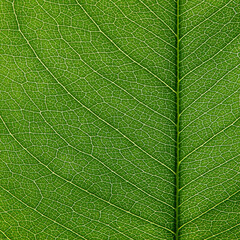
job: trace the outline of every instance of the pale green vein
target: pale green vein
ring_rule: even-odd
[[[199,191],[196,193],[192,195],[180,204],[179,207],[181,207],[191,200],[197,197],[202,196],[205,192],[209,192],[209,188],[202,188],[201,191]],[[227,178],[223,181],[219,183],[218,183],[211,187],[211,189],[218,189],[218,187],[222,187],[224,183],[225,184],[226,184],[230,182],[230,180],[237,179],[238,175],[239,177],[239,172],[236,170],[231,169],[233,173],[234,171],[235,173],[235,175],[230,179]],[[207,199],[209,200],[208,196]],[[200,186],[202,185],[200,184],[199,184]],[[229,167],[228,169],[230,170]],[[236,187],[235,185],[234,187]]]
[[[21,203],[25,206],[29,208],[40,215],[46,219],[47,219],[52,222],[71,232],[75,235],[76,235],[82,239],[89,240],[87,239],[83,236],[69,228],[64,225],[45,215],[40,212],[36,209],[30,206],[14,195],[8,190],[1,186],[0,187],[15,199]]]
[[[210,16],[206,18],[198,24],[196,25],[192,28],[180,38],[180,41],[190,33],[196,29],[198,27],[208,20],[219,12],[223,9],[234,0],[231,0],[228,2],[220,8],[217,8],[219,9],[210,15]]]
[[[177,37],[177,35],[174,31],[174,30],[171,29],[158,15],[148,6],[141,0],[137,0],[140,2],[152,13],[155,17],[159,20],[172,32],[175,37]]]
[[[118,209],[119,210],[142,220],[149,223],[150,224],[160,228],[164,229],[169,232],[173,234],[175,233],[171,230],[165,227],[151,221],[135,214],[116,205],[94,194],[70,181],[61,176],[56,173],[46,165],[44,164],[35,156],[26,148],[20,143],[16,137],[12,134],[10,130],[1,116],[0,117],[0,118],[3,123],[9,134],[25,151],[32,157],[41,165],[45,168],[55,176],[66,182],[71,185],[74,186],[84,192],[101,201],[106,203],[114,208]]]
[[[240,192],[236,182],[231,185],[231,181],[237,181],[239,172],[236,168],[238,161],[236,160],[240,156],[238,152],[235,153],[235,146],[238,147],[237,132],[240,118],[239,113],[236,108],[236,101],[232,107],[228,104],[226,109],[226,101],[234,101],[238,90],[238,76],[230,73],[238,69],[239,65],[235,66],[235,62],[231,62],[231,57],[235,60],[238,48],[236,40],[240,35],[234,32],[239,26],[236,8],[240,5],[234,0],[226,0],[214,3],[208,3],[204,2],[193,4],[179,0],[173,0],[171,5],[167,0],[169,9],[165,9],[165,5],[161,6],[158,0],[151,3],[143,0],[137,0],[130,3],[126,2],[126,9],[124,5],[125,2],[110,0],[111,4],[106,1],[95,1],[91,3],[86,1],[82,4],[82,0],[72,0],[67,4],[54,1],[45,0],[39,4],[38,0],[19,3],[23,5],[19,11],[24,15],[18,16],[18,9],[15,9],[16,0],[6,0],[5,7],[3,3],[3,25],[7,24],[6,30],[9,30],[9,36],[3,32],[1,36],[4,36],[2,47],[3,58],[4,64],[2,74],[6,83],[7,90],[1,92],[7,96],[3,101],[3,110],[5,115],[9,111],[15,115],[10,115],[9,121],[4,122],[5,117],[0,117],[3,123],[4,136],[11,140],[18,147],[19,151],[29,157],[34,162],[47,171],[48,175],[59,181],[70,189],[89,197],[103,206],[107,211],[120,214],[124,219],[128,219],[130,223],[126,223],[120,218],[113,221],[107,217],[97,220],[90,218],[86,208],[87,213],[81,211],[77,212],[73,209],[72,214],[76,215],[81,218],[85,217],[90,220],[91,224],[97,223],[102,227],[100,231],[106,238],[116,238],[115,234],[122,235],[119,237],[133,239],[127,235],[133,236],[130,233],[134,233],[141,238],[143,233],[147,235],[151,239],[162,237],[160,232],[167,234],[171,233],[175,240],[183,239],[188,234],[194,234],[194,230],[198,235],[195,237],[207,240],[214,238],[222,238],[230,236],[237,237],[236,229],[232,234],[223,234],[229,231],[240,226],[239,222],[224,222],[223,227],[219,230],[216,225],[222,221],[211,216],[216,212],[221,216],[222,210],[218,206],[229,206],[230,202],[235,201],[231,199],[232,197]],[[61,127],[50,120],[45,113],[50,113],[38,104],[28,88],[29,80],[34,93],[40,87],[52,87],[55,91],[59,90],[56,96],[60,96],[68,103],[73,104],[75,108],[71,110],[78,115],[80,109],[87,126],[88,122],[86,115],[94,119],[94,127],[98,128],[97,123],[103,126],[109,134],[110,141],[114,141],[112,134],[116,135],[118,140],[127,145],[127,150],[130,154],[125,158],[123,154],[125,168],[130,164],[131,168],[141,172],[144,177],[143,182],[152,181],[156,178],[168,183],[161,187],[155,189],[161,191],[161,195],[157,195],[147,188],[148,185],[142,185],[142,181],[138,182],[133,179],[134,175],[134,170],[129,176],[121,171],[124,169],[115,168],[115,166],[110,166],[107,159],[109,151],[108,145],[101,153],[102,145],[98,150],[99,152],[95,153],[93,145],[89,148],[92,150],[81,151],[82,147],[74,143],[69,140],[67,131],[60,132]],[[17,114],[23,114],[21,119],[27,124],[22,133],[26,133],[31,134],[31,121],[27,121],[29,116],[35,124],[35,115],[40,121],[39,131],[42,126],[46,133],[41,132],[42,135],[50,136],[56,138],[56,143],[60,141],[68,151],[72,151],[78,155],[78,152],[84,154],[85,158],[91,157],[91,161],[100,166],[100,169],[105,169],[107,173],[105,177],[109,178],[114,177],[120,184],[124,184],[124,190],[133,197],[128,200],[133,201],[133,205],[128,208],[124,204],[116,203],[112,200],[113,188],[111,188],[110,198],[101,193],[95,193],[86,187],[85,188],[76,182],[74,176],[68,177],[61,176],[62,172],[58,169],[55,173],[53,168],[49,164],[45,165],[35,151],[31,152],[29,146],[19,138],[17,134],[22,134],[17,131],[23,128]],[[57,66],[57,60],[53,68],[49,67],[48,63],[41,56],[34,44],[36,40],[40,48],[43,41],[49,41],[52,35],[40,40],[35,38],[31,41],[28,34],[34,33],[35,26],[40,36],[47,34],[48,29],[47,25],[54,27],[54,39],[57,46],[63,50],[63,55],[51,55],[52,58],[65,55],[70,60],[63,65],[67,68],[62,70],[62,65]],[[42,199],[34,205],[31,204],[6,186],[2,185],[8,189],[2,188],[10,198],[22,204],[28,208],[32,214],[36,213],[38,217],[45,219],[50,221],[50,227],[55,224],[61,226],[59,234],[63,233],[74,234],[76,238],[85,239],[81,234],[88,237],[88,233],[82,228],[79,230],[72,227],[68,222],[61,224],[58,216],[54,217],[42,211],[38,212]],[[143,89],[144,85],[137,82],[127,81],[127,86],[122,83],[121,74],[117,75],[117,67],[112,78],[111,73],[111,63],[107,64],[115,57],[120,54],[121,62],[127,61],[127,65],[122,66],[127,67],[127,71],[121,72],[121,64],[119,67],[119,71],[127,76],[129,68],[134,77],[136,76],[134,72],[141,73],[145,76],[144,81],[154,81],[154,91],[160,88],[164,97],[160,98],[154,95],[148,98],[151,102],[144,102]],[[190,171],[185,165],[191,164],[191,160],[195,155],[199,156],[195,159],[196,164],[200,162],[199,153],[204,153],[215,146],[215,139],[220,141],[223,136],[223,147],[227,150],[218,163],[216,157],[211,150],[208,157],[204,157],[204,161],[214,157],[213,166],[204,165],[207,169],[202,169],[201,173],[186,179],[187,183],[183,187],[180,180],[181,170],[186,171]],[[219,190],[219,186],[223,186],[230,183],[224,191],[223,196],[219,195],[219,197],[216,201],[212,201],[213,196],[209,188],[205,188],[191,194],[185,201],[181,201],[181,196],[186,194],[189,188],[193,189],[197,183],[201,184],[205,177],[215,174],[217,169],[222,170],[230,165],[229,171],[233,171],[233,175],[230,179],[231,174],[227,172],[224,174],[225,178],[223,179],[219,176],[220,182],[216,182],[214,186],[214,190]],[[140,107],[141,111],[149,109],[146,113],[150,115],[146,122],[140,117],[141,113],[137,112],[140,118],[127,112],[127,104],[123,105],[125,110],[120,109],[113,104],[117,103],[113,101],[108,102],[108,94],[98,92],[98,86],[91,85],[86,79],[95,76],[102,84],[108,86],[113,98],[115,91],[133,104],[131,107],[132,112]],[[78,96],[77,89],[72,91],[69,85],[73,83],[74,88],[76,83],[72,81],[70,75],[79,79],[79,77],[75,72],[84,74],[84,77],[80,76],[80,79],[86,80],[88,85],[86,96],[90,97],[96,94],[96,99],[100,98],[104,101],[91,105],[87,102],[81,100]],[[111,53],[112,59],[107,57],[107,61],[102,63],[104,67],[97,66],[98,62],[92,67],[90,62],[94,61],[94,57],[100,61],[108,54],[103,50],[98,52],[98,47],[91,46],[91,50],[95,49],[90,53],[92,57],[89,63],[85,55],[85,49],[88,53],[89,41],[88,36],[92,36],[90,41],[94,41],[94,37],[101,38],[102,44],[101,49],[108,45],[112,49]],[[160,159],[154,145],[149,150],[144,143],[151,139],[157,144],[163,144],[165,148],[172,149],[175,142],[175,169],[170,168],[167,159],[169,155],[173,156],[170,151],[166,155],[166,162]],[[78,28],[88,31],[86,35],[82,32],[76,32],[83,41],[84,55],[83,57],[73,43],[69,42],[66,34],[71,34],[71,26],[74,21],[83,25]],[[128,37],[132,38],[139,42],[144,49],[148,49],[149,55],[140,58],[133,56],[134,51],[126,51],[125,47],[121,43],[122,36],[127,41]],[[151,66],[147,66],[144,62],[149,56],[158,58],[171,67],[176,67],[176,71],[167,68],[159,67],[164,70],[159,75]],[[98,105],[106,107],[105,109],[110,114],[109,108],[119,116],[125,116],[124,120],[130,120],[126,128],[119,128],[117,123],[112,121],[115,115],[110,118],[104,117],[104,113],[100,112],[101,108],[97,109]],[[204,117],[208,119],[202,123],[213,132],[206,134],[204,138],[198,138],[193,146],[190,139],[193,135],[197,137],[201,129],[189,129],[194,125]],[[119,33],[120,39],[111,35],[97,18],[101,12],[109,17],[111,26],[118,28],[115,30]],[[151,167],[150,163],[154,163],[157,168],[170,171],[169,176],[175,175],[175,183],[172,183],[157,175],[151,174]],[[63,116],[64,121],[63,126],[67,128],[72,135],[72,130],[87,135],[90,139],[90,144],[94,143],[90,135],[80,126],[74,126],[67,117]],[[176,56],[176,62],[172,63],[170,57],[169,59],[156,49],[152,48],[151,41],[156,41],[158,40],[163,48],[163,52],[173,51]],[[131,163],[131,156],[134,157],[133,152],[140,155],[143,159],[144,163],[148,166],[147,170],[143,169],[137,163]],[[168,204],[165,197],[173,194],[168,192],[165,186],[175,186],[175,195],[171,197],[176,202],[174,207]],[[154,30],[145,28],[145,20],[150,19],[159,24],[159,30],[156,34]],[[135,122],[140,127],[143,134],[133,135],[127,131],[131,128],[131,122]],[[51,82],[41,84],[41,78],[39,86],[35,81],[38,70]],[[20,19],[27,14],[30,19],[31,31],[28,33],[28,24],[20,27]],[[61,83],[61,79],[57,73],[58,67],[64,72],[64,76],[71,82],[65,83]],[[16,22],[11,17],[11,21],[6,22],[5,18],[9,13],[4,10],[12,12],[11,5],[8,6],[7,2],[12,4],[13,11]],[[144,208],[147,204],[149,200],[153,201],[158,205],[148,209],[149,215],[146,214]],[[167,110],[168,106],[167,97],[171,104],[176,104],[176,116],[172,116],[172,109]],[[200,201],[196,206],[194,205],[196,198],[201,196],[208,200],[205,204]],[[95,12],[88,8],[88,4],[97,7],[99,3],[101,8],[99,12]],[[181,117],[183,114],[188,115],[192,114],[193,119],[191,119],[187,122],[183,121]],[[182,212],[182,206],[186,206],[186,210],[188,217],[184,221],[180,221],[185,212],[185,210]],[[157,207],[164,207],[161,215],[157,216],[158,221],[153,217],[158,213]],[[134,29],[142,33],[146,38],[142,40],[139,35],[134,36]],[[46,43],[47,49],[44,48],[44,55],[50,46],[58,52],[58,48],[53,45]],[[157,101],[162,101],[163,98],[165,106],[162,113]],[[209,86],[203,93],[201,90],[206,87],[204,80],[211,81]],[[27,182],[28,176],[22,176],[20,171],[15,174],[22,177],[22,180]],[[186,49],[192,50],[187,57],[181,58],[183,52],[187,53]],[[187,147],[191,149],[182,155],[181,147]],[[161,126],[162,117],[172,122],[166,125],[166,121],[163,122],[164,127]],[[208,215],[212,221],[212,227],[206,225]],[[118,230],[118,223],[125,224],[126,228],[126,232],[120,228],[120,224]],[[22,104],[30,104],[31,110],[22,108]],[[77,14],[82,14],[86,19],[80,22]],[[181,89],[181,81],[186,79],[185,89]],[[142,207],[143,211],[134,210],[135,204]],[[64,13],[73,14],[68,20],[64,18]],[[206,52],[202,54],[201,51],[206,49],[208,46],[213,53]],[[214,98],[216,102],[209,106],[207,100],[210,97],[211,102]],[[152,133],[161,135],[155,138],[148,134],[148,130]],[[159,231],[159,237],[153,236],[151,231]],[[139,7],[140,11],[132,15],[135,6]],[[170,134],[176,126],[176,137],[171,136]],[[82,69],[76,69],[79,65],[75,65],[75,61],[85,67]],[[4,239],[9,237],[4,233],[2,228],[0,233]],[[49,23],[44,19],[50,16],[54,21]],[[8,46],[3,42],[7,39],[10,43],[9,49],[5,51]],[[232,214],[235,209],[230,209],[222,212]],[[17,98],[21,93],[24,98],[19,103]],[[140,89],[141,97],[135,93],[134,89]],[[152,116],[156,117],[159,116],[160,121],[152,121]],[[144,203],[138,201],[136,197],[140,195],[143,199]],[[44,9],[46,1],[52,10]],[[193,58],[197,52],[197,62],[191,60],[191,55]],[[39,143],[37,139],[30,143],[34,146]],[[189,65],[189,70],[185,72],[182,67]],[[15,82],[15,77],[22,81],[27,80],[23,83]],[[171,77],[176,78],[176,84],[174,87]],[[107,230],[115,231],[112,236],[110,232],[105,232],[105,225]],[[231,147],[234,147],[234,152],[227,154]],[[73,34],[73,41],[78,41],[78,37]],[[56,7],[60,13],[51,13]],[[116,17],[119,17],[118,26],[115,26]],[[36,182],[34,182],[42,197],[42,193]],[[10,63],[17,67],[16,74]],[[181,102],[184,101],[185,109],[181,109]],[[194,91],[198,91],[197,86],[201,86],[199,92],[194,95]],[[187,137],[180,134],[184,132],[189,132]],[[11,215],[5,215],[6,224],[8,224],[7,220]],[[12,232],[5,229],[3,230],[11,236]],[[15,35],[11,32],[19,31],[20,35]],[[164,143],[161,139],[167,139],[170,143]],[[112,12],[108,15],[107,10],[109,6]],[[163,20],[169,17],[174,17],[169,19],[170,23]],[[67,207],[69,203],[63,202],[62,206]],[[164,36],[169,36],[169,41],[164,40]],[[71,61],[74,61],[74,66],[67,64]],[[173,23],[176,23],[176,28],[171,29]],[[223,92],[226,87],[231,93]],[[174,224],[174,231],[168,228]],[[219,41],[219,33],[224,34]],[[23,57],[22,52],[27,49],[27,52]],[[95,231],[94,224],[89,229]],[[129,91],[128,84],[134,87]],[[9,123],[17,129],[8,127]],[[31,65],[35,63],[32,60],[36,60],[34,69]],[[176,41],[174,47],[170,41]],[[183,93],[188,94],[182,100]],[[193,81],[189,81],[192,75],[194,77]],[[62,113],[61,109],[53,110]],[[150,59],[154,64],[158,64],[154,60]],[[102,158],[101,154],[105,154],[106,158]],[[175,218],[173,218],[173,210],[175,210]],[[214,71],[213,78],[209,75]],[[182,7],[188,11],[182,12]],[[165,222],[166,218],[170,217],[168,222]],[[7,28],[15,28],[17,24],[17,30]],[[194,37],[197,37],[197,42],[194,41]],[[124,151],[124,148],[120,148],[119,151]],[[70,67],[73,72],[69,71],[68,67]],[[10,164],[15,164],[13,159]],[[205,236],[200,236],[202,231]],[[161,12],[159,16],[158,12],[159,8]],[[144,16],[144,20],[141,20],[141,16]],[[184,234],[180,234],[183,228]],[[54,237],[50,233],[48,237]],[[125,36],[123,31],[128,32]],[[187,39],[190,41],[186,46]],[[36,68],[42,66],[41,70]],[[102,141],[101,134],[100,139],[99,143]],[[20,224],[17,231],[21,229]],[[224,60],[227,55],[230,57]],[[117,60],[114,64],[120,63]],[[84,92],[84,85],[81,91]],[[42,95],[46,98],[49,95]],[[11,101],[7,102],[10,96]],[[113,13],[117,11],[117,16]],[[215,40],[217,45],[213,45]],[[117,101],[121,101],[120,96]],[[171,97],[175,97],[174,102]],[[189,140],[189,145],[185,142]],[[14,38],[10,39],[11,34]],[[155,123],[160,124],[156,127]],[[211,195],[209,200],[208,193]],[[21,218],[25,219],[24,214]],[[117,78],[115,82],[114,75]],[[67,104],[67,107],[73,106]],[[92,155],[98,156],[100,153],[99,158]],[[182,162],[187,160],[186,164]],[[14,238],[17,233],[14,232]],[[33,233],[36,239],[37,235]],[[13,103],[14,109],[11,108]],[[174,14],[170,12],[174,10]],[[218,19],[219,15],[222,19]],[[44,29],[40,28],[44,25]],[[12,41],[20,41],[15,43]],[[222,80],[226,80],[225,84]],[[196,89],[192,89],[194,85]],[[215,28],[212,32],[212,27]],[[176,54],[173,50],[176,49]],[[11,51],[16,51],[16,54]],[[28,72],[25,71],[25,66]],[[218,153],[221,153],[221,148]],[[193,224],[196,227],[192,228]],[[197,11],[199,7],[199,14]],[[24,39],[18,40],[22,37]],[[184,41],[185,46],[182,45]],[[26,97],[27,102],[24,101]],[[35,114],[33,116],[30,112]],[[212,117],[215,119],[213,122]],[[137,161],[141,160],[137,158]],[[119,231],[120,229],[124,232]]]
[[[6,212],[4,208],[0,206],[1,210],[11,218],[15,220],[13,221],[17,222],[15,223],[19,222],[16,218],[16,217],[9,213],[12,211],[10,210],[11,211],[7,210]],[[32,235],[35,235],[36,237],[37,233],[36,234],[32,232],[30,232],[32,231],[26,228],[28,227],[25,227],[21,225],[22,226],[18,226],[23,229]],[[52,237],[54,235],[48,234]],[[37,209],[37,207],[34,208]],[[14,213],[14,211],[11,212]],[[10,232],[11,232],[11,231],[9,228]],[[21,177],[23,177],[22,175]]]
[[[214,138],[223,132],[230,127],[234,125],[234,123],[236,123],[240,118],[239,116],[236,120],[235,120],[230,124],[215,134],[202,144],[197,147],[192,151],[189,153],[184,157],[182,157],[184,158],[180,160],[180,164],[188,157],[202,147],[212,140]]]
[[[182,134],[183,133],[185,129],[198,120],[203,116],[204,116],[210,112],[214,109],[215,109],[220,106],[235,94],[239,92],[239,89],[235,89],[237,90],[235,91],[229,95],[227,96],[229,97],[224,98],[221,102],[217,103],[216,104],[215,106],[211,108],[204,112],[196,118],[188,123],[185,127],[181,129],[180,134]],[[192,136],[191,135],[190,133],[188,137]],[[202,96],[198,97],[201,98],[201,97]],[[180,115],[181,117],[181,114]]]
[[[0,228],[0,231],[7,239],[12,240],[3,232]]]
[[[136,185],[127,179],[125,178],[109,167],[98,158],[97,157],[93,155],[83,151],[75,147],[67,141],[65,139],[59,132],[55,130],[55,129],[46,119],[43,115],[42,113],[45,112],[38,108],[38,107],[34,102],[26,91],[24,87],[23,89],[25,93],[29,99],[34,105],[38,110],[37,114],[38,113],[46,124],[50,127],[55,134],[67,144],[67,146],[68,146],[76,151],[92,158],[98,162],[112,173],[123,180],[124,181],[140,191],[145,194],[159,202],[166,205],[173,209],[175,209],[174,207],[154,196],[140,188]],[[144,174],[151,175],[151,177],[155,177],[161,180],[162,181],[167,183],[171,185],[175,185],[164,178],[160,177],[161,176],[151,174],[143,170],[134,164],[130,162],[128,163],[132,165],[135,167]],[[17,105],[19,104],[14,100]]]
[[[27,43],[36,57],[43,66],[47,71],[60,86],[76,101],[84,108],[88,111],[93,115],[110,127],[116,131],[126,139],[130,142],[141,151],[143,152],[151,158],[158,162],[159,163],[170,171],[175,175],[175,172],[169,167],[165,164],[160,161],[150,154],[143,149],[128,137],[124,134],[118,129],[113,126],[105,120],[99,116],[89,108],[82,103],[66,89],[66,87],[60,82],[58,80],[39,57],[34,49],[31,45],[30,43],[21,30],[20,25],[18,21],[14,5],[14,1],[13,3],[13,10],[16,20],[18,27],[20,33]]]
[[[224,233],[229,231],[233,229],[238,226],[240,226],[240,222],[239,224],[237,224],[230,228],[216,234],[206,238],[203,240],[207,240],[217,236]]]
[[[79,216],[84,217],[84,218],[89,220],[89,222],[92,221],[99,223],[101,225],[106,226],[106,227],[111,229],[128,238],[129,239],[134,240],[134,239],[124,233],[120,231],[116,228],[114,228],[110,225],[95,219],[94,220],[88,217],[73,210],[72,211]],[[33,180],[21,175],[22,174],[18,174],[14,173],[15,174],[27,179],[30,181],[34,182],[35,185],[36,183],[36,181],[33,181]],[[152,237],[156,237],[154,236],[149,233],[143,231],[139,229],[138,230],[138,231],[143,232],[143,233],[151,236]],[[40,204],[38,203],[35,207],[32,207],[37,210],[37,209]],[[69,208],[69,206],[62,203],[60,204],[63,206],[65,206]],[[132,227],[131,225],[127,224],[125,224],[132,228],[136,229],[136,227]],[[33,233],[28,230],[29,229],[23,228],[27,231],[31,233]],[[8,213],[6,214],[9,214],[13,219],[14,217]],[[19,221],[15,219],[16,222]],[[38,187],[37,184],[36,186]],[[41,201],[40,199],[39,203],[40,201]]]
[[[172,12],[164,7],[163,8],[163,4],[158,2],[159,1],[156,2],[157,6],[158,6],[164,10],[165,11],[171,14],[176,17],[176,14],[173,12]],[[169,2],[167,1],[166,1],[167,3]],[[176,35],[174,32],[175,36],[176,36]],[[175,2],[175,1],[174,0],[174,2]]]
[[[129,96],[139,103],[141,105],[145,107],[156,114],[164,118],[169,121],[174,125],[176,126],[176,124],[173,120],[157,111],[152,108],[146,104],[141,101],[136,97],[130,93],[124,88],[117,84],[113,81],[109,79],[100,73],[91,66],[84,61],[80,55],[65,39],[62,35],[60,30],[59,27],[60,26],[52,16],[43,8],[41,4],[38,3],[38,0],[37,3],[45,13],[55,21],[58,31],[59,35],[61,36],[61,40],[63,40],[78,56],[82,63],[86,65],[89,68],[95,73],[108,82],[112,84],[123,91],[124,92]],[[162,131],[158,129],[162,134],[168,137],[169,137],[167,134]]]
[[[136,185],[113,170],[109,167],[103,162],[98,158],[91,154],[85,152],[75,147],[71,144],[57,131],[55,129],[46,119],[43,115],[42,112],[43,112],[34,102],[26,91],[24,87],[23,90],[29,99],[38,110],[40,112],[38,112],[41,117],[46,124],[48,125],[57,136],[66,143],[66,145],[70,147],[76,151],[92,158],[98,162],[105,168],[107,169],[116,176],[123,180],[125,182],[137,189],[141,192],[145,194],[151,198],[173,209],[175,209],[175,208],[166,202],[163,201],[152,195],[140,188]],[[158,178],[165,182],[166,182],[172,185],[172,183],[159,176],[155,176]],[[138,166],[133,165],[135,167],[142,171],[143,170],[137,167]]]
[[[224,162],[209,170],[205,172],[201,175],[200,175],[183,186],[178,190],[180,191],[184,189],[182,188],[184,188],[191,184],[197,180],[203,177],[207,174],[213,171],[226,164],[239,157],[240,155],[239,153],[238,155],[234,156],[235,157],[228,159],[230,160],[224,161]]]
[[[225,202],[235,195],[239,192],[240,192],[240,190],[237,191],[230,195],[226,198],[212,207],[208,209],[207,210],[196,217],[185,223],[181,226],[180,226],[179,230],[180,229],[190,223],[196,220],[204,215],[210,211],[214,209],[218,206]]]
[[[107,34],[103,31],[95,21],[88,13],[82,5],[76,0],[75,0],[77,4],[88,17],[94,24],[96,26],[100,33],[102,33],[115,47],[129,59],[136,64],[153,76],[157,79],[173,92],[175,93],[177,92],[164,81],[155,74],[152,72],[147,68],[135,60],[121,49]]]
[[[40,7],[49,17],[53,19],[53,20],[56,24],[58,31],[62,41],[64,41],[70,49],[74,52],[75,52],[81,61],[95,73],[107,81],[123,91],[124,92],[140,104],[147,108],[151,111],[164,118],[169,121],[174,125],[176,126],[176,124],[173,120],[166,116],[153,109],[141,101],[133,95],[127,91],[127,90],[109,79],[100,73],[91,66],[84,61],[80,55],[76,50],[76,49],[71,46],[65,39],[61,33],[60,28],[59,30],[59,25],[55,18],[48,13],[45,8],[43,8],[41,4],[38,3],[38,0],[37,2]],[[158,129],[162,134],[168,137],[169,137],[167,134],[162,131]]]
[[[188,12],[193,10],[193,9],[197,7],[203,3],[203,1],[199,1],[199,3],[195,4],[194,7],[190,8],[184,12],[182,12],[180,16],[182,17],[183,16]]]
[[[72,210],[74,213],[81,217],[85,217],[84,218],[89,220],[89,222],[92,221],[99,223],[101,225],[106,226],[106,227],[111,229],[116,232],[117,232],[122,235],[130,239],[134,240],[134,239],[128,236],[124,233],[120,231],[116,228],[114,228],[108,224],[107,224],[103,222],[98,221],[100,220],[95,220],[94,218],[94,220],[88,217],[73,210]],[[14,173],[14,174],[18,175],[23,178],[25,178],[34,183],[39,190],[41,192],[37,184],[36,185],[36,181],[26,177],[20,174]],[[37,205],[34,207],[33,208],[37,210],[37,209],[41,202],[43,198],[42,196],[42,199],[38,201]],[[62,206],[65,206],[69,208],[69,206],[64,204],[65,203],[61,203]],[[31,233],[29,230],[24,228],[27,231]],[[18,221],[15,218],[16,222]],[[146,234],[149,234],[147,233],[143,232]]]
[[[224,79],[224,77],[225,77],[234,70],[238,68],[240,65],[239,63],[238,65],[237,65],[230,70],[228,71],[219,79],[209,88],[208,87],[207,91],[205,91],[198,97],[192,102],[184,109],[181,111],[180,115],[181,115],[190,107],[200,99],[214,88],[220,81]],[[181,132],[189,125],[193,122],[195,121],[193,119],[193,121],[187,124],[181,131]],[[236,90],[234,93],[237,92]],[[233,94],[229,95],[232,96],[232,95]]]
[[[201,67],[203,65],[211,60],[216,56],[222,52],[223,52],[226,47],[227,47],[235,40],[240,36],[240,34],[238,34],[233,38],[223,47],[212,56],[206,60],[202,62],[202,63],[198,65],[187,73],[182,77],[181,77],[180,81],[182,81],[187,76],[193,72],[197,69]]]
[[[160,40],[168,45],[173,48],[176,49],[176,47],[172,45],[168,42],[163,39],[159,36],[157,35],[153,32],[142,26],[141,25],[134,21],[126,15],[118,5],[116,5],[116,3],[111,0],[110,0],[116,7],[121,13],[124,17],[134,24],[138,26],[146,31],[150,33],[157,38],[160,39]],[[172,62],[167,58],[162,55],[161,55],[153,49],[148,45],[147,46],[158,55],[170,63],[174,65],[177,65],[173,62]]]

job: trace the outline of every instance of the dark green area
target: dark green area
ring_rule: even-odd
[[[102,0],[98,1],[68,0],[3,0],[0,4],[0,77],[1,81],[0,108],[0,156],[1,162],[0,239],[23,240],[69,239],[106,240],[130,239],[141,240],[160,239],[203,240],[212,239],[235,240],[240,239],[240,125],[240,73],[239,62],[240,3],[235,0],[176,1],[160,0]]]

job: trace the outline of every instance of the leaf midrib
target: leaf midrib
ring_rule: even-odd
[[[179,218],[180,214],[179,210],[180,198],[180,151],[180,0],[177,0],[176,5],[177,3],[177,13],[176,20],[177,18],[176,35],[177,50],[176,67],[177,76],[176,83],[176,112],[176,141],[176,171],[175,169],[176,175],[176,187],[175,204],[176,202],[175,209],[176,212],[175,217],[175,239],[178,240],[179,238],[179,229],[180,225]]]
[[[180,226],[179,216],[180,216],[179,212],[180,202],[180,190],[184,187],[180,188],[180,164],[183,160],[189,156],[189,154],[180,160],[180,134],[184,129],[180,130],[180,116],[186,109],[180,112],[180,81],[197,68],[200,66],[198,66],[181,78],[180,77],[180,41],[184,37],[180,38],[180,24],[179,26],[180,18],[180,6],[179,4],[180,0],[177,0],[176,5],[177,3],[177,16],[176,14],[177,21],[176,36],[177,40],[176,45],[177,45],[176,68],[177,72],[176,81],[176,94],[176,114],[177,112],[176,124],[174,123],[176,126],[176,185],[175,183],[176,189],[176,210],[175,223],[176,227],[175,231],[176,237],[175,239],[178,240],[180,236],[179,235],[179,231],[184,225]],[[231,126],[239,119],[238,117],[235,121],[219,132],[213,136],[208,140],[197,148],[192,152],[190,154],[197,150],[204,145],[214,137],[223,131],[230,126]],[[161,114],[147,106],[129,93],[123,88],[112,82],[112,83],[131,96],[137,101],[152,110],[160,115]],[[18,23],[19,30],[25,39],[32,50],[36,54],[34,50],[31,46],[29,42],[24,36],[21,31]],[[219,52],[217,53],[207,60],[200,65],[202,65],[217,55]],[[129,56],[128,57],[135,63],[140,66],[138,62],[137,62]],[[120,52],[124,53],[118,46],[113,43],[118,49]],[[40,58],[36,55],[38,60],[44,65]],[[112,42],[104,32],[100,31],[102,33]],[[46,70],[52,75],[49,69],[46,66]],[[102,121],[109,125],[105,120],[101,118]],[[69,93],[69,92],[65,87],[61,85],[65,90]],[[113,126],[116,131],[120,133],[120,131]],[[79,100],[73,96],[73,98],[79,102]],[[234,39],[240,35],[238,34]],[[218,83],[217,81],[213,86]],[[90,112],[93,113],[95,116],[95,112]],[[79,7],[81,5],[78,3]],[[145,69],[142,65],[141,67]],[[103,75],[102,77],[106,79]],[[134,142],[132,143],[136,146]],[[199,98],[203,96],[201,95]],[[233,40],[229,41],[232,42]],[[235,69],[236,67],[232,68]],[[84,104],[79,103],[82,105]]]

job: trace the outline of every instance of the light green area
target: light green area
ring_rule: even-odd
[[[23,240],[83,239],[114,240],[130,239],[139,240],[165,239],[188,240],[235,240],[240,239],[240,49],[240,3],[236,0],[128,0],[17,0],[13,1],[1,0],[0,5],[0,75],[1,80],[0,109],[0,157],[1,161],[0,206],[0,239]]]

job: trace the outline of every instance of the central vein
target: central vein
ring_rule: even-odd
[[[176,118],[177,123],[176,124],[176,206],[175,225],[176,229],[175,231],[176,233],[175,240],[179,240],[179,204],[180,198],[179,194],[180,184],[180,173],[179,175],[180,167],[180,118],[180,52],[179,54],[180,48],[180,31],[179,20],[180,16],[179,12],[179,4],[180,0],[177,0],[177,29],[176,27],[177,35],[177,77],[176,96],[176,110],[177,114]]]

